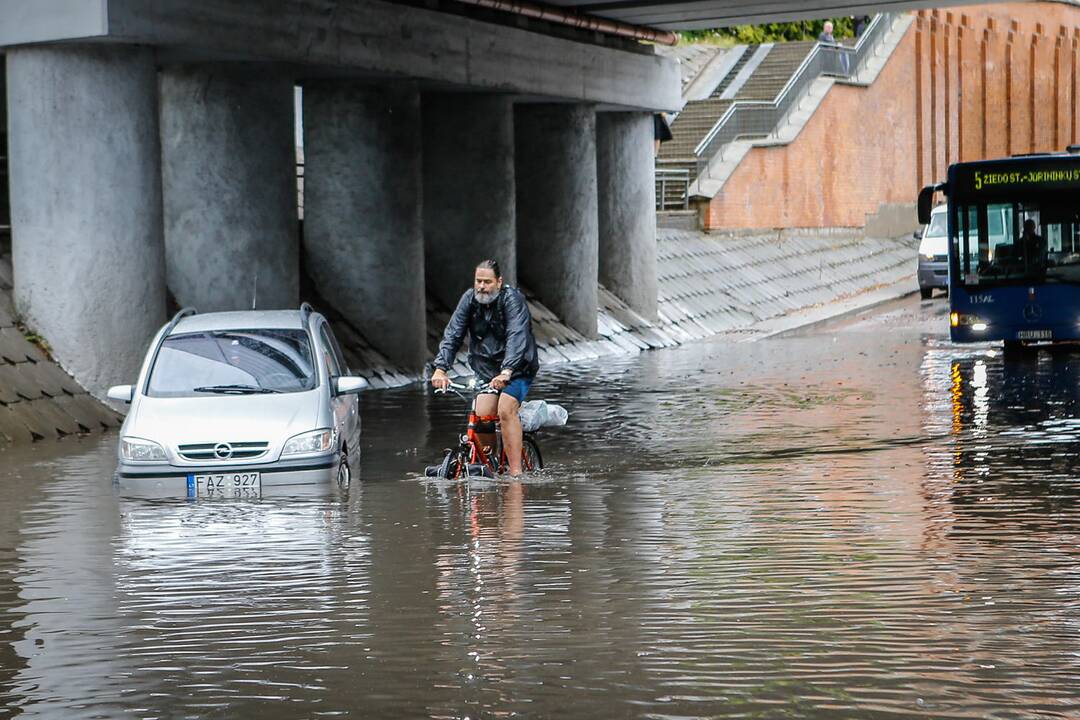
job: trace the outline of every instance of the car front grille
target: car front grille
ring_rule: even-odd
[[[178,446],[179,453],[185,460],[197,461],[226,462],[256,458],[266,454],[269,444],[266,442],[242,442],[224,443],[209,443],[187,444]]]
[[[936,263],[939,262],[945,262],[949,259],[946,253],[941,255],[934,255],[931,261]]]

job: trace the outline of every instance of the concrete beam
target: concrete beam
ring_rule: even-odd
[[[596,130],[599,227],[599,280],[603,285],[640,314],[649,319],[657,318],[657,256],[655,199],[654,128],[652,115],[647,113],[598,113]]]
[[[414,85],[404,83],[382,86],[366,86],[344,81],[324,81],[305,85],[303,99],[305,164],[304,203],[304,245],[307,270],[321,295],[397,366],[419,371],[427,355],[424,279],[424,245],[421,220],[421,157],[420,96]]]
[[[328,6],[324,0],[169,0],[95,0],[94,7],[104,6],[106,31],[101,37],[108,41],[144,44],[201,54],[211,59],[273,60],[306,66],[309,75],[330,72],[360,75],[391,75],[456,86],[647,110],[678,110],[682,104],[677,63],[645,51],[628,51],[560,38],[419,7],[376,0],[360,0]],[[0,26],[4,45],[82,37],[92,25],[88,18],[74,28],[65,13],[63,0],[46,0],[31,33],[20,28],[25,0],[0,0]]]
[[[264,67],[239,67],[217,64],[166,69],[161,76],[161,144],[168,285],[181,306],[193,306],[202,312],[226,310],[295,308],[299,302],[299,245],[296,201],[293,80]]]
[[[34,0],[30,2],[23,0],[0,0],[0,46],[10,46],[55,41],[100,38],[108,35],[108,0]]]
[[[87,389],[101,398],[109,385],[134,381],[149,341],[165,319],[166,303],[158,141],[157,76],[151,50],[143,48],[68,45],[61,47],[28,47],[9,51],[6,60],[15,300],[24,321],[49,341],[55,358]]]
[[[515,111],[515,156],[517,192],[518,270],[521,281],[568,325],[588,338],[596,338],[598,303],[598,228],[595,114],[591,106],[536,104],[518,106]]]
[[[499,261],[505,281],[513,286],[517,284],[516,228],[514,162],[514,108],[509,97],[474,94],[430,94],[423,97],[424,209],[425,263],[428,289],[448,308],[454,308],[463,290],[471,284],[476,262],[491,257]]]

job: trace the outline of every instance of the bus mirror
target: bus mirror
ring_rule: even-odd
[[[918,218],[918,222],[922,225],[927,225],[930,221],[934,195],[940,186],[935,185],[931,185],[925,187],[920,191],[917,204]]]

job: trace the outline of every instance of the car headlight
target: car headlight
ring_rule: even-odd
[[[328,452],[334,448],[335,431],[328,429],[321,429],[294,436],[287,441],[282,451],[283,456],[290,455]]]
[[[124,461],[147,462],[162,462],[168,459],[162,446],[154,442],[134,437],[122,437],[120,444],[120,456]]]

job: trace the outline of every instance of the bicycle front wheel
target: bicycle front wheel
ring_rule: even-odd
[[[460,451],[456,450],[449,450],[446,454],[436,473],[436,477],[448,479],[453,479],[459,476],[461,467]]]

